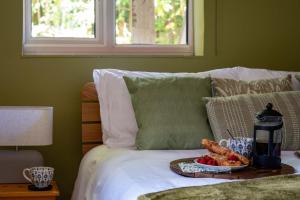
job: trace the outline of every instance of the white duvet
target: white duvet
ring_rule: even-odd
[[[81,163],[78,175],[73,193],[72,200],[136,200],[138,196],[143,194],[181,187],[205,185],[231,181],[229,180],[210,178],[189,178],[178,175],[171,171],[168,164],[173,160],[190,157],[195,157],[200,155],[206,153],[206,150],[156,150],[142,151],[123,149],[109,149],[104,144],[93,149],[85,155]],[[295,156],[293,152],[282,152],[282,162],[291,165],[295,168],[298,174],[300,171],[300,159]]]

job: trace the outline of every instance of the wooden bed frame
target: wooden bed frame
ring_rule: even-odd
[[[84,85],[84,86],[81,92],[81,99],[82,105],[81,103],[82,117],[82,152],[83,156],[87,152],[94,147],[99,145],[102,144],[102,131],[101,127],[100,108],[97,94],[95,86],[93,82],[89,82]]]

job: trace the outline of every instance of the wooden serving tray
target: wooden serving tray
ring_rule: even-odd
[[[281,169],[257,169],[253,167],[247,167],[243,169],[236,171],[225,173],[204,173],[200,172],[194,173],[186,173],[182,172],[178,164],[179,162],[193,163],[194,161],[197,157],[193,157],[195,158],[187,158],[183,159],[175,160],[170,163],[170,169],[176,173],[183,176],[187,177],[198,178],[211,178],[232,179],[249,179],[258,178],[277,175],[282,175],[291,174],[295,173],[295,169],[291,166],[283,163]]]

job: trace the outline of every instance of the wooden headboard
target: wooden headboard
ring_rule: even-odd
[[[82,153],[84,154],[94,147],[99,145],[102,144],[102,133],[100,115],[100,110],[98,98],[94,83],[90,82],[85,84],[81,92],[81,100],[82,104],[81,108],[82,112]]]

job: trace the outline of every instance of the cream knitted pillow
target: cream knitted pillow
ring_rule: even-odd
[[[288,91],[292,91],[292,77],[293,76],[289,75],[287,77],[281,78],[267,79],[250,81],[250,82],[240,80],[226,79],[216,78],[212,78],[212,84],[213,96],[230,96],[244,94],[257,94],[275,92]]]

